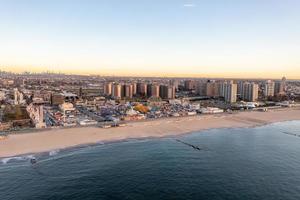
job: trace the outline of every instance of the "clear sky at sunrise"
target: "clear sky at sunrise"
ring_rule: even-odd
[[[290,78],[300,78],[300,0],[176,0],[37,0],[0,0],[0,69],[12,71],[44,71],[49,70],[70,73],[114,75],[196,76],[207,77],[262,77],[279,78],[284,75]]]

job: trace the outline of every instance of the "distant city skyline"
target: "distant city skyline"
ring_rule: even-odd
[[[16,72],[22,72],[26,71],[37,72],[51,71],[72,74],[123,76],[151,76],[233,78],[274,78],[279,79],[283,76],[293,79],[300,79],[300,37],[300,16],[299,11],[300,1],[294,0],[284,1],[274,0],[258,1],[204,1],[188,0],[140,1],[136,0],[120,1],[122,0],[82,1],[61,0],[45,1],[30,0],[26,1],[16,0],[7,1],[0,0],[0,70]]]
[[[213,76],[194,75],[188,74],[175,74],[161,75],[157,74],[155,75],[149,74],[151,75],[143,74],[124,74],[126,75],[119,74],[115,74],[93,73],[75,73],[62,71],[46,70],[39,70],[35,71],[29,70],[1,70],[0,68],[0,73],[10,73],[18,75],[48,75],[52,75],[81,76],[90,76],[111,77],[122,78],[120,77],[135,78],[160,78],[181,79],[206,79],[215,80],[213,79],[220,80],[282,80],[282,78],[285,78],[289,80],[300,80],[300,79],[294,78],[290,78],[285,76],[273,77],[274,78],[266,77],[244,77],[236,76],[238,77],[228,76],[219,76],[221,77]]]

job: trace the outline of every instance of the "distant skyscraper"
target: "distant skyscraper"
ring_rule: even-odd
[[[266,82],[264,88],[264,96],[266,97],[270,97],[274,96],[275,88],[275,83],[273,81],[269,80],[267,81]]]

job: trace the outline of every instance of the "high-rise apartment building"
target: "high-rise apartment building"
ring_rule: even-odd
[[[152,85],[151,86],[151,97],[159,97],[160,92],[159,94],[160,89],[159,91],[160,88],[159,85],[154,84]]]
[[[123,96],[128,98],[132,98],[133,96],[133,85],[131,84],[127,84],[122,87],[124,87],[123,91],[124,90],[123,94],[124,92]]]
[[[281,81],[277,81],[275,82],[274,91],[274,95],[285,95],[286,87],[286,79],[284,76]]]
[[[258,97],[258,84],[246,82],[242,84],[242,92],[240,96],[243,100],[252,102],[257,101]]]
[[[176,87],[171,85],[169,86],[168,87],[168,99],[175,99],[176,93]]]
[[[121,84],[116,83],[116,84],[113,85],[113,92],[112,90],[113,96],[112,94],[113,97],[118,99],[122,97],[122,88]]]
[[[175,90],[178,89],[179,85],[179,80],[175,79],[173,79],[169,81],[170,85],[175,87]]]
[[[194,90],[196,85],[195,81],[193,80],[185,80],[184,82],[184,86],[185,90]]]
[[[138,82],[136,88],[136,93],[141,96],[147,96],[147,84],[145,83]]]
[[[137,83],[133,82],[135,83],[132,83],[132,91],[134,97],[137,93]]]
[[[219,84],[216,82],[212,81],[208,81],[206,85],[206,96],[211,97],[215,97],[219,95]]]
[[[147,97],[151,97],[152,95],[152,84],[150,83],[148,84],[147,85],[147,90],[146,91]]]
[[[206,81],[208,82],[198,82],[196,86],[196,91],[198,95],[203,96],[214,97],[219,96],[219,84],[217,82],[210,80]]]
[[[104,94],[110,96],[108,95],[112,95],[112,83],[108,82],[109,83],[105,83],[104,90]]]
[[[229,82],[225,82],[220,84],[220,96],[224,97],[224,101],[229,103],[233,103],[236,102],[237,96],[237,84],[235,84],[231,81]]]
[[[163,99],[174,99],[175,97],[175,86],[167,85],[160,85],[159,94],[159,96]]]
[[[286,92],[286,77],[282,77],[281,84],[282,82],[283,92]]]
[[[273,81],[269,80],[265,82],[264,89],[264,96],[266,97],[270,97],[274,96],[275,88],[275,83]]]
[[[237,96],[241,98],[242,98],[244,86],[244,83],[246,82],[242,81],[238,81],[237,86]]]
[[[196,93],[201,96],[206,96],[207,83],[205,82],[198,82],[196,85],[195,90],[196,88]]]

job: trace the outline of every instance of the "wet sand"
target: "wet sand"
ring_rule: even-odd
[[[0,141],[0,157],[8,157],[25,154],[52,151],[50,150],[60,149],[101,142],[122,140],[132,138],[141,139],[139,138],[159,137],[174,136],[207,129],[218,128],[227,128],[250,127],[265,125],[265,124],[277,122],[295,120],[300,120],[300,108],[288,108],[262,112],[257,111],[247,112],[240,112],[232,114],[200,115],[188,117],[172,118],[166,118],[155,120],[131,123],[124,127],[110,128],[106,129],[95,127],[85,127],[62,129],[55,129],[39,132],[15,134],[11,134],[5,139]]]

